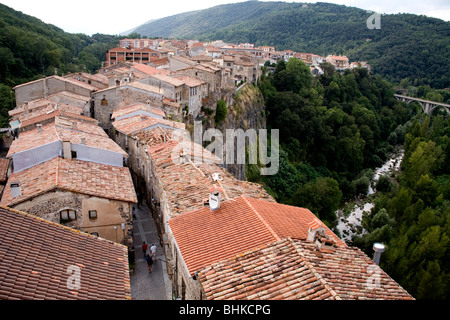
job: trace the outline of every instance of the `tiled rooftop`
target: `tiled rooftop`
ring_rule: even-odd
[[[180,104],[175,101],[175,100],[167,98],[164,98],[163,100],[163,104],[167,106],[169,106],[175,108],[180,108]]]
[[[141,131],[133,135],[135,137],[142,143],[149,147],[167,142],[168,141],[173,138],[172,137],[173,129],[164,128],[160,127],[156,127],[156,128],[148,130]]]
[[[187,76],[176,76],[176,79],[181,80],[186,86],[190,87],[194,87],[199,86],[205,83],[206,82],[201,81],[196,78],[191,77]]]
[[[9,157],[14,154],[35,148],[56,141],[60,141],[67,140],[75,144],[81,144],[83,138],[86,145],[91,147],[119,153],[127,157],[127,153],[111,139],[107,135],[100,127],[95,124],[82,122],[77,120],[59,118],[53,123],[42,126],[41,131],[37,128],[20,134],[20,138],[13,141],[11,145],[7,156]],[[76,123],[76,128],[72,127],[74,123]]]
[[[131,299],[127,248],[122,245],[71,229],[28,214],[4,207],[0,207],[0,299],[5,300],[118,300]],[[76,266],[81,269],[80,280],[80,288],[69,289],[67,283],[71,283],[69,278],[72,274],[67,270],[71,266]]]
[[[0,203],[4,205],[11,206],[54,189],[59,189],[103,198],[135,203],[137,202],[133,184],[130,173],[128,168],[101,164],[87,161],[75,160],[76,159],[68,160],[58,157],[56,157],[50,160],[19,172],[13,172],[10,176]],[[20,182],[21,196],[13,198],[11,194],[10,182]]]
[[[48,96],[48,99],[52,101],[60,100],[66,98],[82,101],[86,102],[86,103],[90,101],[91,99],[92,98],[88,97],[70,92],[68,91],[61,91],[59,92]]]
[[[132,69],[134,69],[138,71],[148,75],[161,74],[167,75],[168,73],[166,70],[158,69],[154,67],[146,65],[147,64],[135,64],[137,65],[133,65]]]
[[[40,109],[45,108],[54,104],[54,102],[53,102],[47,98],[43,98],[41,99],[37,99],[16,107],[8,112],[8,114],[14,119],[12,120],[18,119],[22,119],[25,115],[26,107],[30,113]]]
[[[19,120],[21,121],[21,127],[26,127],[30,125],[36,124],[46,120],[53,119],[58,116],[64,115],[84,121],[87,121],[91,123],[97,124],[99,122],[94,119],[87,117],[81,115],[82,111],[81,108],[75,107],[68,105],[55,105],[50,105],[42,109],[26,114],[24,113],[19,116]]]
[[[172,136],[165,131],[165,136],[156,137],[151,134],[149,138],[144,136],[136,136],[145,143],[150,140],[154,139],[148,149],[148,153],[156,167],[157,174],[164,187],[165,193],[168,198],[168,204],[171,209],[170,216],[173,217],[195,210],[203,208],[205,199],[209,198],[209,189],[220,182],[213,182],[212,177],[214,173],[218,173],[221,179],[220,184],[225,192],[225,197],[232,198],[244,195],[254,198],[261,198],[271,201],[275,200],[265,191],[261,185],[245,181],[241,181],[237,179],[219,165],[220,159],[204,149],[202,151],[203,160],[208,160],[209,163],[199,162],[195,157],[195,144],[188,145],[180,144],[176,140],[170,140]],[[172,152],[179,152],[182,146],[186,149],[190,147],[191,155],[191,161],[176,159],[172,159]],[[166,141],[161,144],[161,140]],[[177,157],[176,153],[173,157]]]
[[[155,126],[160,125],[171,127],[178,129],[185,129],[185,124],[183,123],[170,120],[154,118],[154,117],[143,115],[139,115],[132,117],[123,119],[113,122],[113,127],[117,130],[125,134],[130,135],[139,131],[147,129]]]
[[[178,87],[184,85],[184,83],[183,81],[173,77],[165,75],[159,74],[155,74],[150,77],[153,78],[154,78],[160,81],[168,83],[176,87]]]
[[[187,267],[191,275],[210,264],[233,257],[244,252],[282,239],[289,236],[305,240],[310,223],[318,220],[309,210],[297,207],[291,207],[260,199],[254,199],[245,196],[241,196],[230,200],[221,202],[221,208],[212,212],[208,206],[170,219],[169,224]],[[325,227],[326,233],[336,241],[338,246],[346,246],[332,231]],[[266,206],[271,209],[263,210]],[[274,218],[275,214],[280,218]],[[273,210],[272,214],[268,213]]]
[[[212,300],[321,300],[325,299],[334,300],[377,299],[414,299],[382,270],[371,261],[363,252],[356,248],[346,247],[338,247],[335,251],[326,253],[317,250],[316,244],[306,241],[286,238],[239,254],[231,258],[218,262],[206,267],[199,272],[198,277],[205,291],[207,299]],[[373,274],[377,275],[378,283],[372,281]]]
[[[151,113],[155,114],[162,117],[165,117],[165,112],[160,109],[155,108],[144,104],[139,103],[135,104],[123,107],[120,108],[115,110],[111,117],[113,119],[115,119],[124,115],[137,111],[141,110],[150,112]]]
[[[142,83],[135,81],[128,83],[121,85],[125,88],[130,88],[130,87],[135,89],[142,90],[148,92],[160,94],[162,94],[162,89],[159,89],[158,87]],[[104,89],[107,90],[112,89],[110,88],[108,89]]]

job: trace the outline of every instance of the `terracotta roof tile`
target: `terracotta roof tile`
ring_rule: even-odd
[[[196,78],[191,77],[187,76],[176,76],[175,78],[183,82],[186,86],[190,87],[194,87],[199,86],[205,83],[204,81],[201,81]]]
[[[159,74],[155,74],[149,77],[154,78],[160,81],[168,83],[176,87],[178,87],[184,85],[184,82],[181,80],[167,75]]]
[[[136,104],[135,104],[123,107],[120,108],[115,110],[111,117],[112,119],[116,119],[118,117],[137,111],[141,110],[149,112],[162,117],[165,117],[165,114],[163,110],[139,103],[138,103]]]
[[[336,299],[340,300],[367,299],[414,299],[409,294],[376,265],[359,249],[344,246],[338,247],[333,253],[323,253],[318,250],[315,244],[302,240],[294,240],[289,237],[245,252],[225,260],[214,263],[199,271],[198,277],[208,300],[267,300],[272,299],[277,300],[292,299],[311,300]],[[373,273],[366,270],[370,268],[376,268],[379,272],[379,285],[374,287],[367,284]]]
[[[0,207],[0,299],[43,300],[89,299],[118,300],[130,299],[130,284],[127,253],[127,247],[53,223],[38,217],[5,207]],[[67,273],[68,268],[75,265],[81,267],[81,286],[79,290],[68,288],[67,283],[71,274]],[[106,274],[109,281],[104,281]]]
[[[28,113],[21,113],[18,117],[21,123],[21,127],[25,127],[34,124],[63,115],[69,116],[83,121],[87,121],[91,123],[97,124],[99,122],[94,119],[80,115],[83,111],[82,108],[72,106],[65,104],[60,104],[52,103],[45,107]]]
[[[132,66],[132,69],[134,69],[147,75],[161,74],[166,75],[169,73],[165,70],[154,68],[156,67],[149,66],[145,64],[136,64]]]
[[[194,153],[196,144],[182,145],[177,141],[173,140],[170,133],[166,131],[163,135],[157,136],[149,135],[148,138],[144,135],[135,137],[142,138],[144,143],[151,140],[151,145],[147,150],[155,166],[158,177],[164,187],[165,193],[168,199],[168,204],[171,209],[169,216],[174,217],[187,212],[203,208],[205,199],[209,197],[209,189],[213,186],[220,183],[220,186],[224,189],[226,197],[231,198],[237,197],[243,195],[250,197],[266,199],[270,201],[274,201],[272,197],[258,184],[238,180],[218,164],[221,160],[203,148],[203,160],[207,159],[209,163],[202,162],[198,163]],[[190,161],[185,158],[172,159],[172,152],[180,151],[182,147],[191,150]],[[219,182],[213,182],[212,177],[215,173],[219,175],[222,180]]]
[[[283,237],[291,236],[306,240],[307,236],[303,231],[308,228],[307,222],[317,218],[307,209],[282,205],[265,200],[248,198],[244,195],[237,198],[222,202],[220,209],[211,212],[209,206],[170,219],[169,224],[190,274],[192,274],[207,265],[235,255],[265,244],[279,240]],[[346,246],[332,231],[325,227],[328,233],[337,241],[339,246]],[[279,215],[281,219],[276,219],[268,212],[274,209],[274,214]],[[269,206],[269,210],[262,209]]]
[[[42,126],[41,131],[37,128],[26,132],[20,133],[20,138],[13,141],[8,152],[8,157],[20,152],[21,152],[56,141],[60,141],[67,140],[76,144],[81,144],[81,140],[84,139],[85,145],[93,147],[119,153],[127,157],[127,153],[118,145],[112,140],[108,136],[103,130],[103,129],[94,123],[90,123],[76,119],[67,119],[67,114],[66,117],[58,117],[54,123]],[[76,118],[76,116],[72,116],[72,118]]]
[[[176,129],[185,129],[185,124],[183,123],[169,120],[156,118],[150,116],[144,115],[138,115],[133,117],[123,119],[113,122],[113,127],[117,130],[122,132],[128,135],[136,133],[140,131],[150,129],[159,125],[162,126],[172,127]]]
[[[6,185],[3,196],[0,203],[9,206],[25,201],[30,198],[47,192],[51,190],[58,189],[105,198],[135,203],[137,203],[136,196],[129,169],[124,167],[119,167],[72,159],[68,160],[57,157],[45,162],[19,172],[11,173],[8,182],[20,182],[21,196],[14,198],[12,197],[10,183]]]

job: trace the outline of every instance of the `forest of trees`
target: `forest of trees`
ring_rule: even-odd
[[[450,253],[448,249],[450,238],[450,163],[450,117],[439,115],[430,117],[420,113],[414,120],[405,137],[405,155],[402,165],[402,172],[398,179],[394,180],[386,175],[379,183],[385,184],[379,189],[377,185],[378,196],[371,214],[363,218],[363,225],[369,233],[354,239],[353,244],[361,248],[367,253],[371,252],[371,247],[374,242],[382,242],[388,245],[380,266],[415,297],[419,299],[448,299],[450,295]]]
[[[450,87],[450,39],[449,35],[450,23],[442,20],[421,15],[405,14],[383,14],[380,18],[380,29],[367,29],[367,19],[372,15],[365,10],[353,7],[322,2],[304,4],[300,3],[251,1],[216,6],[203,10],[184,13],[156,20],[139,27],[135,31],[143,35],[152,36],[191,38],[207,41],[221,40],[233,43],[252,43],[256,46],[264,45],[275,46],[277,51],[290,49],[296,52],[308,52],[326,56],[330,54],[344,54],[352,61],[367,61],[373,67],[373,72],[382,75],[384,79],[397,84],[404,79],[409,79],[413,86],[429,85],[434,88],[442,88]]]
[[[259,87],[266,101],[268,128],[280,129],[280,171],[276,176],[263,178],[265,185],[279,202],[305,206],[318,213],[320,218],[331,227],[336,223],[335,211],[341,202],[366,193],[371,179],[371,169],[382,164],[396,145],[404,141],[408,121],[418,110],[413,106],[408,106],[394,98],[391,85],[379,76],[371,76],[364,67],[346,71],[342,74],[334,71],[334,67],[326,62],[323,66],[325,74],[317,78],[313,78],[308,67],[299,59],[290,59],[287,63],[282,60],[276,65],[274,73],[262,77]],[[257,176],[250,179],[262,179]],[[319,188],[322,192],[313,192]]]
[[[291,59],[287,62],[281,61],[275,66],[275,71],[262,77],[259,87],[266,101],[268,128],[280,129],[280,171],[274,176],[260,177],[252,165],[247,165],[248,179],[264,183],[265,188],[280,202],[308,208],[333,229],[337,222],[335,212],[344,202],[366,193],[373,174],[373,169],[383,163],[396,146],[404,146],[405,154],[399,179],[382,175],[376,186],[377,193],[376,204],[370,215],[364,217],[362,225],[369,233],[354,238],[351,244],[359,247],[369,255],[373,255],[372,246],[374,242],[383,242],[387,248],[381,263],[382,268],[414,296],[419,299],[444,299],[449,297],[449,279],[450,201],[450,119],[445,111],[437,110],[432,118],[423,114],[419,105],[403,103],[394,99],[392,85],[378,76],[373,76],[361,68],[337,73],[330,64],[323,65],[325,74],[316,78],[312,77],[307,66],[299,60]]]

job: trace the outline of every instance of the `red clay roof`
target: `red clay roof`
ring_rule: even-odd
[[[144,104],[139,103],[135,104],[119,108],[114,111],[110,119],[114,119],[121,116],[140,110],[147,111],[150,113],[163,117],[165,117],[165,114],[163,110],[155,108]]]
[[[127,247],[54,223],[35,216],[5,207],[0,207],[0,299],[23,300],[118,300],[131,299]],[[80,288],[69,289],[67,284],[71,274],[67,269],[72,266],[80,267]]]
[[[113,127],[117,130],[122,132],[127,135],[139,132],[139,131],[148,129],[148,128],[157,126],[162,125],[169,127],[173,127],[175,129],[185,129],[185,123],[179,122],[163,119],[155,118],[150,116],[144,115],[137,115],[132,117],[119,120],[113,122]]]
[[[243,195],[254,198],[263,198],[269,201],[275,201],[259,184],[238,180],[234,176],[219,165],[220,159],[212,153],[193,142],[187,141],[181,143],[173,139],[172,133],[166,130],[158,137],[150,134],[135,135],[141,142],[150,146],[147,150],[151,158],[159,180],[164,187],[167,203],[169,209],[167,213],[170,217],[173,217],[194,211],[204,207],[204,200],[208,198],[209,194],[209,189],[219,183],[225,192],[224,196],[231,199]],[[202,160],[201,164],[195,154],[196,148],[202,149]],[[191,161],[184,159],[176,159],[182,149],[186,155]],[[210,178],[215,174],[219,174],[221,181],[216,183]]]
[[[11,157],[14,154],[32,149],[55,141],[59,141],[68,140],[75,144],[81,144],[81,140],[84,138],[87,146],[99,149],[101,149],[122,154],[123,156],[127,156],[127,154],[119,145],[109,138],[102,128],[95,124],[80,121],[72,119],[65,119],[59,116],[54,122],[43,126],[42,127],[41,133],[37,128],[26,132],[20,133],[19,139],[14,140],[10,147],[7,157]],[[76,124],[76,128],[73,128],[73,124]]]
[[[136,203],[136,195],[130,173],[128,168],[101,164],[73,159],[69,160],[60,157],[56,157],[50,160],[19,172],[13,172],[10,176],[8,182],[20,182],[21,196],[12,199],[10,183],[6,185],[0,204],[12,206],[52,190],[59,189],[109,199],[122,201]]]
[[[137,64],[132,66],[132,69],[134,69],[142,73],[149,75],[160,74],[167,75],[168,73],[166,70],[158,69],[154,67],[146,65],[147,64]]]
[[[317,249],[315,244],[307,241],[286,238],[278,241],[213,264],[201,270],[198,275],[208,300],[320,300],[401,299],[414,299],[409,294],[376,265],[359,248],[339,247],[332,252],[322,252]],[[376,271],[378,283],[372,283],[371,278]]]
[[[305,240],[307,236],[308,223],[318,220],[310,211],[306,209],[278,204],[264,200],[248,198],[244,195],[222,203],[220,209],[212,212],[207,207],[170,219],[169,224],[190,274],[194,273],[207,265],[211,264],[266,244],[274,242],[288,236]],[[334,238],[339,246],[346,246],[332,231],[325,227],[327,234]]]

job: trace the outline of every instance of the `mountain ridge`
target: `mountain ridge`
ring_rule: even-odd
[[[380,14],[381,29],[369,29],[366,22],[372,14],[366,10],[348,6],[319,2],[313,4],[278,2],[249,1],[232,4],[225,4],[206,9],[187,12],[159,19],[136,28],[134,32],[149,37],[196,39],[203,41],[222,40],[226,42],[237,43],[249,42],[254,44],[275,46],[277,50],[291,50],[299,52],[312,52],[320,55],[337,54],[347,55],[352,61],[368,61],[373,67],[374,73],[379,73],[390,81],[399,83],[403,79],[407,78],[416,85],[429,85],[436,88],[450,87],[450,64],[444,65],[438,61],[450,61],[450,23],[440,19],[411,14]]]

